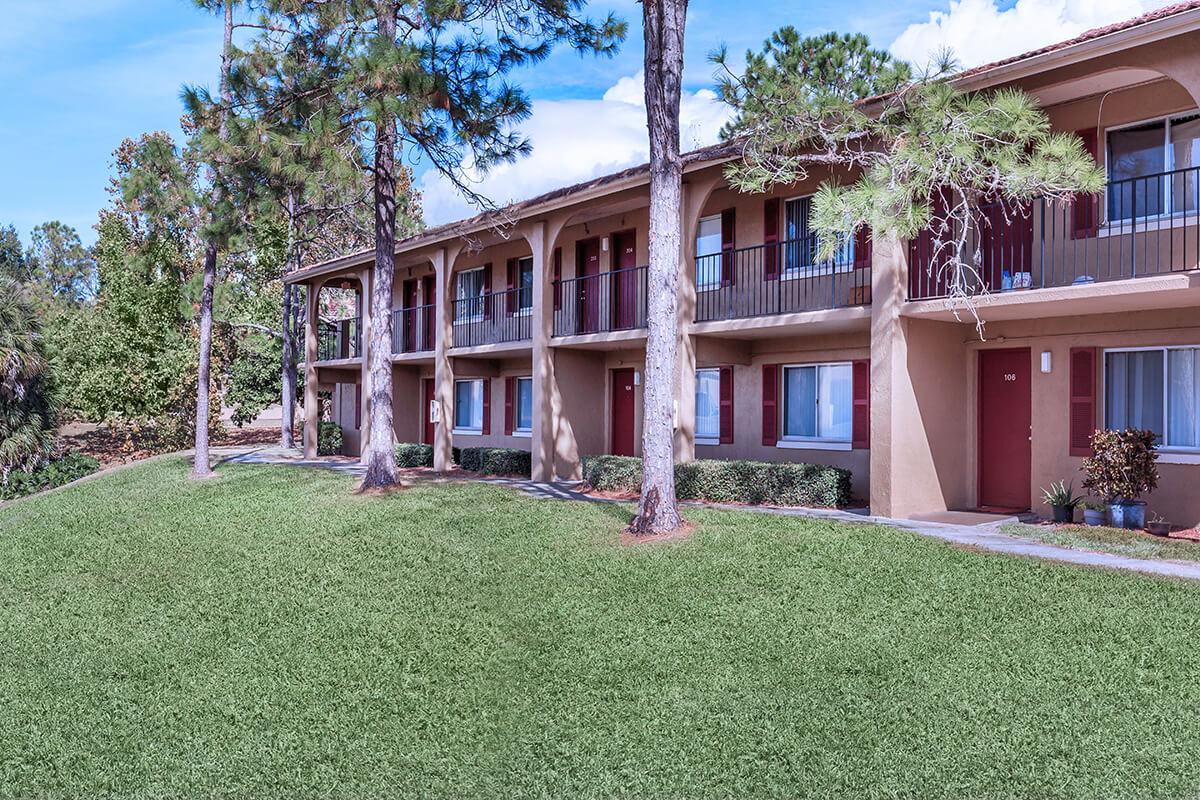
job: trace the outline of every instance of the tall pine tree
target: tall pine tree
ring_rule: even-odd
[[[450,179],[467,196],[484,207],[490,204],[472,189],[469,177],[530,152],[529,142],[512,128],[531,113],[527,95],[504,79],[513,69],[543,60],[557,43],[565,43],[582,52],[611,54],[624,36],[625,26],[611,15],[598,22],[584,16],[585,0],[463,0],[449,4],[397,0],[266,0],[261,46],[281,59],[301,50],[318,58],[320,66],[306,91],[319,111],[310,122],[361,148],[373,181],[375,263],[369,307],[372,321],[368,347],[370,407],[364,488],[389,487],[397,482],[393,448],[391,341],[395,244],[397,237],[397,156],[407,150]]]

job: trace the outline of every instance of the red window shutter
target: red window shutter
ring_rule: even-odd
[[[556,247],[553,252],[553,307],[556,311],[561,309],[562,293],[562,288],[561,284],[562,276],[562,251],[561,247]]]
[[[1088,238],[1096,235],[1099,227],[1099,195],[1077,195],[1072,204],[1072,239]],[[1092,127],[1075,132],[1082,141],[1084,148],[1098,164],[1099,145],[1096,128]]]
[[[762,442],[763,446],[775,447],[778,441],[778,403],[779,381],[779,368],[777,364],[763,364],[762,369]]]
[[[763,275],[765,280],[773,280],[778,278],[779,272],[779,201],[776,197],[764,201],[763,240]]]
[[[490,318],[491,314],[492,308],[491,264],[489,263],[484,265],[483,270],[483,315],[485,319]]]
[[[515,385],[516,379],[512,377],[508,377],[505,381],[505,435],[512,435],[514,428],[514,419]]]
[[[852,363],[852,388],[853,398],[852,421],[852,448],[857,449],[867,449],[870,445],[870,362],[866,360],[857,360]]]
[[[361,429],[362,390],[362,384],[360,383],[355,385],[355,429]]]
[[[491,415],[490,408],[490,392],[491,378],[482,378],[482,404],[483,408],[482,419],[482,426],[481,430],[482,434],[490,434],[490,419]]]
[[[509,316],[513,316],[516,311],[516,292],[514,292],[516,285],[518,265],[518,260],[511,258],[507,260],[506,267],[507,290],[506,297],[506,311]]]
[[[736,211],[732,208],[721,211],[722,259],[722,285],[733,285],[736,281],[734,262],[736,227]]]
[[[719,374],[719,444],[730,444],[734,442],[734,381],[733,366],[720,367]]]
[[[1092,455],[1091,437],[1096,428],[1097,386],[1097,348],[1091,347],[1070,348],[1070,361],[1069,444],[1069,455],[1086,457]]]
[[[872,242],[870,234],[870,228],[864,225],[859,227],[855,232],[854,237],[854,267],[857,269],[870,268],[872,261]]]

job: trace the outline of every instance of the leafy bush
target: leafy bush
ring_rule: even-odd
[[[1091,437],[1093,455],[1084,460],[1082,468],[1086,476],[1082,486],[1111,502],[1136,501],[1142,494],[1157,489],[1158,477],[1155,447],[1155,433],[1150,430],[1125,429],[1121,430],[1096,430]]]
[[[675,466],[676,491],[679,498],[729,503],[765,504],[785,506],[842,506],[849,503],[851,478],[848,470],[823,465],[745,461],[699,460]],[[584,457],[583,476],[586,483],[599,490],[638,493],[641,487],[641,460],[636,458],[605,455]]]
[[[433,449],[431,445],[412,443],[401,443],[396,445],[395,452],[397,466],[401,468],[433,467]]]
[[[457,461],[464,470],[493,475],[517,475],[528,477],[531,473],[531,454],[527,451],[510,448],[462,448],[459,452]]]
[[[339,454],[342,450],[343,440],[342,429],[337,423],[329,421],[323,421],[319,424],[317,453],[323,456]]]
[[[96,459],[76,451],[70,451],[60,457],[30,471],[14,471],[9,474],[7,480],[0,484],[0,500],[8,500],[66,484],[99,470],[99,463]]]

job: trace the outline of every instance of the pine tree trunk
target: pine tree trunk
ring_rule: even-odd
[[[283,290],[283,311],[281,377],[281,432],[280,445],[285,448],[295,447],[294,430],[296,386],[294,307],[295,299],[295,285],[285,284]]]
[[[398,483],[393,442],[391,345],[393,290],[395,263],[396,187],[395,174],[396,119],[383,110],[383,118],[376,120],[374,174],[375,227],[375,258],[370,298],[370,344],[368,356],[369,394],[368,424],[369,440],[364,458],[366,470],[362,485],[363,489],[391,487]],[[396,30],[394,3],[389,0],[377,0],[377,36],[387,41],[394,41]]]
[[[679,116],[684,30],[688,0],[643,0],[645,55],[645,93],[650,149],[650,178],[648,308],[642,442],[643,479],[638,511],[629,529],[639,535],[670,532],[682,526],[676,498],[673,448],[674,388],[677,365],[678,272],[680,255],[682,166],[679,142]]]
[[[205,478],[212,474],[209,446],[209,420],[213,305],[217,267],[217,245],[215,241],[206,242],[203,272],[203,286],[199,311],[198,374],[195,433],[195,449],[192,478]],[[219,137],[223,142],[227,136],[226,112],[231,100],[229,80],[232,52],[233,0],[226,0],[224,7],[224,28],[220,83],[221,103]],[[223,201],[219,169],[214,169],[216,187],[214,209],[220,209]]]

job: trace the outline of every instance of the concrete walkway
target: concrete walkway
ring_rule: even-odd
[[[873,524],[884,525],[962,546],[1008,555],[1035,558],[1090,567],[1129,571],[1188,580],[1200,581],[1200,562],[1139,559],[1095,551],[1070,549],[1010,535],[1000,531],[1000,525],[1017,519],[980,515],[981,524],[953,524],[928,520],[903,520],[871,515],[864,509],[784,508],[688,502],[684,506],[793,517],[827,519],[853,524]],[[580,491],[577,484],[565,482],[545,483],[515,477],[435,476],[417,478],[421,482],[469,480],[510,487],[534,498],[602,503],[621,503],[629,501],[594,496]],[[346,458],[324,458],[305,460],[293,451],[285,451],[277,447],[258,449],[228,456],[226,462],[297,466],[325,469],[359,477],[364,474],[364,468],[357,460]]]

